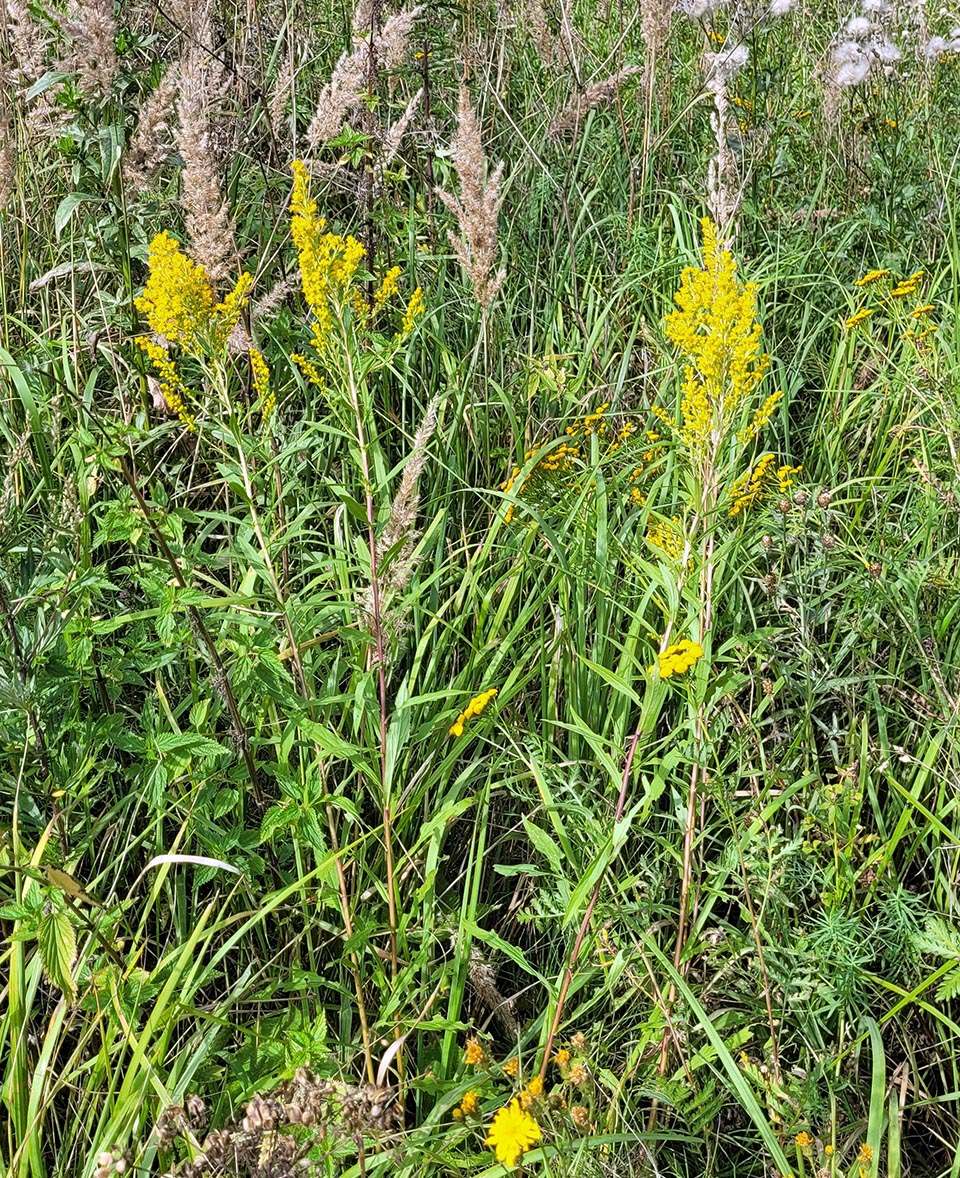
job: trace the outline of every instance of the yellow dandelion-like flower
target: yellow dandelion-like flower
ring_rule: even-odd
[[[479,1105],[479,1096],[477,1092],[473,1090],[469,1090],[463,1097],[460,1107],[461,1114],[465,1116],[471,1115],[477,1112]]]
[[[483,1048],[476,1038],[471,1038],[467,1040],[464,1052],[464,1061],[467,1065],[476,1067],[482,1065],[485,1059],[485,1053]]]
[[[658,663],[649,668],[650,674],[657,670],[661,679],[684,673],[692,667],[704,654],[703,648],[697,643],[688,639],[684,639],[679,642],[671,645],[658,654]]]
[[[571,1058],[571,1054],[569,1050],[562,1048],[554,1054],[551,1060],[553,1064],[559,1067],[563,1067],[568,1064]]]
[[[872,316],[875,312],[875,308],[868,308],[864,307],[855,312],[854,314],[845,320],[843,325],[845,330],[851,330]]]
[[[872,269],[855,282],[854,285],[859,288],[865,287],[873,284],[889,276],[891,271],[888,269]]]
[[[535,1119],[527,1112],[521,1108],[518,1100],[515,1099],[496,1113],[484,1144],[493,1148],[498,1161],[509,1167],[515,1166],[523,1154],[542,1137],[541,1128]]]
[[[519,1068],[519,1057],[512,1057],[503,1064],[503,1070],[506,1075],[510,1077],[514,1077],[518,1074]]]
[[[795,1144],[802,1150],[808,1150],[813,1144],[813,1138],[807,1131],[802,1131],[795,1135]]]
[[[461,712],[449,730],[449,735],[456,737],[462,736],[466,722],[473,717],[480,715],[490,702],[498,693],[498,689],[493,687],[470,700],[465,710]]]

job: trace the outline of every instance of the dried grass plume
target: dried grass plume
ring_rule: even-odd
[[[467,89],[461,86],[459,98],[457,132],[452,145],[452,161],[460,183],[460,200],[438,188],[437,194],[456,218],[461,236],[449,230],[449,236],[454,253],[471,281],[476,299],[485,310],[490,308],[506,277],[504,268],[494,272],[498,243],[498,217],[503,201],[500,189],[504,165],[500,163],[487,175],[487,161],[483,150],[479,127]]]

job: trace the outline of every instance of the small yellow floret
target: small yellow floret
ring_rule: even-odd
[[[492,688],[471,699],[466,708],[457,718],[449,730],[449,735],[459,737],[463,735],[465,723],[471,718],[480,715],[490,702],[498,693],[498,688]]]

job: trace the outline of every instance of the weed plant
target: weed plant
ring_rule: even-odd
[[[960,922],[957,915],[960,455],[960,12],[914,0],[864,0],[859,7],[742,0],[571,0],[427,5],[309,0],[1,3],[0,12],[0,983],[0,1174],[12,1178],[499,1174],[889,1178],[960,1174]]]

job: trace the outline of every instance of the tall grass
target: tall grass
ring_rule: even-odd
[[[0,1174],[26,1178],[120,1174],[498,1174],[517,1161],[536,1174],[885,1175],[959,1173],[960,932],[956,923],[958,446],[957,52],[950,18],[911,5],[851,9],[735,4],[468,4],[450,8],[308,3],[29,6],[6,0],[0,27],[0,434],[0,792]],[[690,432],[689,348],[669,326],[686,271],[704,266],[701,219],[722,210],[739,282],[753,282],[769,370],[716,434]],[[179,278],[157,286],[159,233],[178,242]],[[502,1146],[512,1100],[527,1137],[513,1154]],[[702,652],[682,668],[670,652],[682,640]]]

